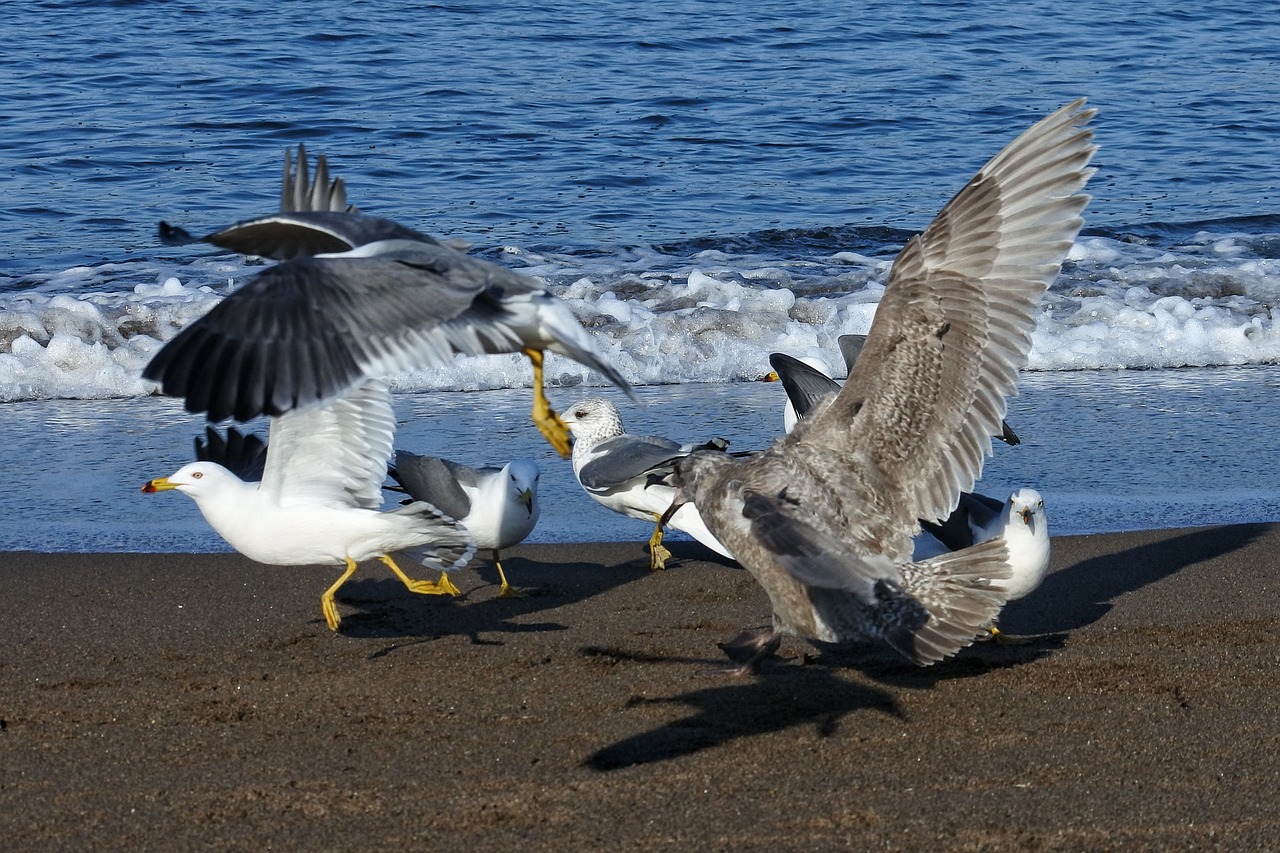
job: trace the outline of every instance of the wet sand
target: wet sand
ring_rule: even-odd
[[[942,664],[922,670],[875,650],[821,652],[792,639],[755,677],[733,680],[707,674],[721,659],[716,643],[768,618],[764,595],[747,574],[694,545],[673,548],[681,560],[666,572],[650,573],[642,545],[526,546],[504,561],[509,577],[537,594],[498,600],[489,564],[453,576],[466,595],[454,600],[412,595],[377,564],[364,568],[339,596],[343,631],[328,632],[317,600],[335,569],[262,567],[236,555],[5,554],[0,621],[0,847],[6,850],[316,849],[321,850],[942,850],[1265,849],[1280,839],[1280,641],[1280,524],[1056,538],[1053,573],[1034,595],[1007,608],[1000,625],[1030,640],[1022,645],[979,644]]]

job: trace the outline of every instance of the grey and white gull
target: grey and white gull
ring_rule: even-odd
[[[588,397],[567,408],[563,417],[574,438],[572,460],[575,477],[586,493],[603,506],[625,516],[657,523],[649,543],[652,570],[663,569],[671,553],[662,543],[665,525],[683,531],[721,555],[732,558],[732,554],[706,527],[694,505],[684,505],[660,521],[673,502],[676,489],[662,480],[670,476],[673,460],[700,449],[722,452],[727,443],[717,440],[700,445],[680,443],[661,437],[626,434],[617,406],[602,397]]]
[[[861,355],[844,387],[763,453],[739,460],[722,453],[694,452],[673,462],[678,502],[694,502],[707,526],[764,588],[772,607],[772,625],[742,634],[723,647],[743,673],[774,651],[785,633],[825,643],[882,642],[920,666],[936,662],[971,644],[1008,598],[1008,547],[997,539],[916,563],[911,557],[920,519],[944,520],[977,479],[1027,359],[1040,297],[1056,276],[1081,226],[1094,145],[1087,124],[1094,114],[1080,99],[1043,118],[994,157],[897,256]]]
[[[248,480],[210,458],[227,452],[212,440],[199,461],[186,465],[170,476],[150,480],[141,489],[148,493],[176,490],[191,497],[214,530],[236,550],[257,562],[274,565],[341,565],[345,572],[321,595],[322,613],[332,631],[341,623],[334,596],[362,562],[377,557],[414,593],[441,594],[445,591],[432,581],[411,579],[392,558],[391,552],[403,551],[423,565],[443,572],[466,565],[475,551],[470,536],[457,522],[430,504],[420,501],[382,512],[382,490],[393,441],[395,418],[388,387],[378,380],[368,380],[323,403],[272,418],[265,454],[252,463],[253,452],[229,454],[244,460],[236,465]],[[261,464],[260,480],[255,481],[253,464]]]
[[[315,181],[308,179],[305,155],[301,151],[292,179],[287,155],[281,210],[197,238],[222,248],[280,261],[260,272],[165,344],[144,368],[143,377],[158,382],[163,394],[182,397],[189,412],[206,412],[210,421],[277,415],[326,400],[367,378],[383,378],[398,371],[447,364],[455,354],[524,353],[533,365],[534,422],[560,455],[569,455],[569,433],[547,399],[544,388],[544,352],[556,352],[581,363],[630,393],[629,382],[598,353],[597,344],[566,305],[537,280],[481,259],[393,221],[348,209],[341,179],[330,181],[324,158]],[[172,244],[194,240],[186,231],[161,223],[162,237]]]
[[[478,550],[490,551],[500,579],[500,597],[516,595],[519,591],[509,584],[501,562],[501,551],[519,544],[532,532],[541,515],[537,491],[540,472],[533,459],[517,459],[498,467],[474,468],[439,457],[419,455],[399,449],[390,475],[413,500],[427,501],[458,520],[467,531]],[[438,584],[452,594],[458,594],[458,590],[443,573]]]

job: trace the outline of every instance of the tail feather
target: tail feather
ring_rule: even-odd
[[[1008,597],[1004,582],[1011,576],[1007,548],[1002,539],[994,539],[975,546],[907,565],[903,570],[903,590],[917,601],[928,613],[928,619],[913,634],[909,642],[894,646],[921,665],[938,661],[971,644],[994,619]]]
[[[426,567],[445,572],[462,568],[468,564],[474,555],[476,547],[471,535],[464,526],[425,501],[417,501],[387,512],[392,514],[412,517],[424,533],[431,536],[432,540],[400,550]]]

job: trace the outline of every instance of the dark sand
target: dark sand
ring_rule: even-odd
[[[924,670],[877,652],[819,653],[792,639],[757,676],[733,681],[705,673],[720,657],[715,643],[768,618],[764,596],[745,572],[703,558],[698,545],[675,549],[683,560],[667,572],[649,573],[641,544],[521,548],[505,564],[514,583],[543,586],[542,595],[497,600],[489,567],[455,575],[466,596],[453,601],[411,595],[375,563],[344,588],[342,633],[328,632],[317,600],[336,570],[265,568],[238,556],[7,554],[0,619],[0,850],[176,849],[457,850],[933,850],[1274,849],[1280,845],[1280,640],[1280,524],[1055,539],[1054,572],[1032,598],[1009,605],[1001,623],[1008,632],[1039,635],[1023,646],[980,645]]]

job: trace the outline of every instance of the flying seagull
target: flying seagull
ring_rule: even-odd
[[[381,378],[400,370],[447,364],[454,354],[525,353],[534,368],[534,422],[556,451],[568,457],[569,432],[546,398],[543,379],[544,352],[550,350],[578,361],[630,393],[629,382],[600,356],[593,339],[562,302],[537,281],[463,252],[393,221],[343,209],[346,195],[339,180],[329,181],[324,159],[315,181],[308,181],[305,155],[300,150],[298,171],[291,182],[287,157],[281,212],[241,222],[197,239],[220,247],[281,262],[260,272],[161,348],[143,371],[144,378],[159,382],[164,394],[183,397],[188,411],[205,412],[211,421],[280,414],[326,400],[367,378]],[[193,239],[187,232],[161,223],[162,237],[172,243]]]
[[[1081,98],[1038,122],[992,159],[897,256],[861,355],[844,387],[763,453],[739,460],[722,453],[695,452],[673,463],[678,502],[693,501],[710,530],[765,589],[774,612],[771,626],[741,635],[724,647],[741,673],[775,650],[784,633],[822,642],[881,641],[921,666],[938,661],[969,645],[1005,602],[1010,571],[1006,544],[997,539],[919,562],[911,560],[920,519],[947,519],[963,491],[971,491],[1028,356],[1039,298],[1056,275],[1081,226],[1093,147],[1087,123],[1093,115]]]

